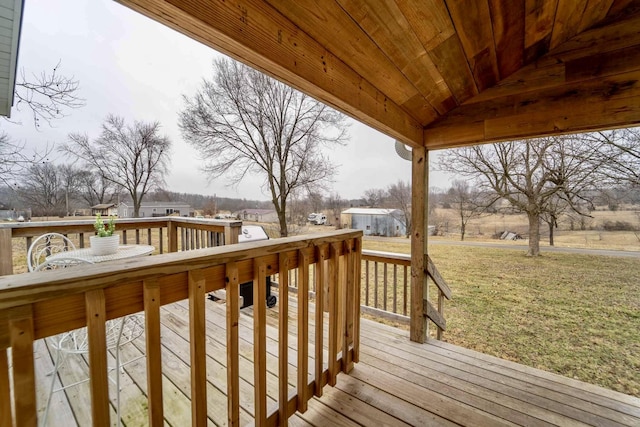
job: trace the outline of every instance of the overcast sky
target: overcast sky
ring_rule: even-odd
[[[86,107],[69,111],[68,116],[53,123],[53,128],[44,124],[36,131],[27,110],[12,110],[12,120],[22,124],[1,123],[0,127],[17,142],[26,142],[29,147],[39,147],[66,142],[68,134],[72,132],[87,133],[91,139],[97,137],[105,117],[110,113],[122,116],[128,121],[158,121],[172,142],[170,174],[166,178],[168,190],[172,191],[241,198],[267,200],[266,193],[261,189],[262,179],[247,179],[236,188],[230,187],[223,177],[209,183],[200,169],[203,163],[196,152],[182,139],[177,122],[178,111],[182,108],[181,95],[193,95],[203,78],[211,79],[213,58],[223,55],[209,48],[110,0],[26,0],[17,71],[24,70],[27,75],[51,69],[61,60],[60,74],[75,77],[80,83],[80,96],[86,100]],[[350,119],[349,140],[346,145],[328,153],[340,171],[331,187],[344,198],[359,198],[369,188],[384,188],[399,180],[410,180],[410,163],[401,159],[395,154],[393,139],[360,123]],[[439,175],[431,175],[431,186],[447,187],[448,183]]]

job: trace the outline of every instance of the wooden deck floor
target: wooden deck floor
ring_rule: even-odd
[[[398,425],[443,426],[559,425],[640,426],[640,399],[440,342],[419,345],[409,341],[407,332],[362,319],[360,361],[349,375],[339,374],[336,388],[325,387],[323,397],[311,399],[307,413],[294,415],[289,421],[293,426],[394,426]],[[168,425],[183,426],[190,424],[188,318],[187,305],[183,302],[162,308],[162,326],[165,418]],[[208,412],[210,425],[226,425],[225,308],[220,303],[207,302],[208,340]],[[146,425],[146,385],[144,359],[126,365],[121,390],[123,423],[128,426]],[[48,425],[86,425],[90,423],[88,384],[84,383],[54,394]],[[253,387],[251,309],[244,309],[240,328],[241,376],[240,394],[242,403],[241,418],[243,425],[253,423]],[[36,347],[39,404],[43,407],[52,363],[47,345],[40,341]],[[268,394],[277,397],[277,329],[271,326],[268,331]],[[79,356],[67,357],[59,379],[67,384],[81,377],[86,370],[86,361]],[[145,344],[143,338],[123,348],[124,359],[140,356]],[[295,322],[291,321],[289,360],[295,362]],[[291,390],[296,377],[296,367],[290,364],[289,376]],[[269,321],[277,324],[277,307],[269,312]],[[277,408],[275,398],[268,402],[269,408]]]

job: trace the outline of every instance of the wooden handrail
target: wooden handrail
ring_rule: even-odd
[[[373,315],[408,324],[410,319],[407,315],[407,309],[409,297],[407,286],[409,274],[408,269],[411,265],[411,256],[407,254],[392,253],[379,251],[362,250],[362,259],[365,264],[363,311]],[[444,299],[452,299],[452,291],[437,269],[429,256],[425,255],[426,272],[438,289],[438,304],[436,308],[429,300],[424,300],[424,315],[437,326],[437,338],[442,339],[442,332],[446,330],[446,321],[444,315]],[[392,297],[388,296],[389,281],[391,282],[392,290]],[[390,281],[388,265],[392,266],[393,275]],[[402,281],[404,286],[399,289],[398,284],[398,275]],[[370,295],[373,291],[373,305],[370,304]],[[382,276],[382,289],[379,289],[380,275]],[[378,301],[380,292],[382,295],[382,304]],[[392,303],[393,308],[389,310],[388,303]],[[397,267],[403,267],[399,274],[398,274]],[[372,270],[369,265],[370,261],[374,264]],[[379,264],[382,264],[382,273],[380,273]],[[373,289],[371,289],[371,282],[373,282]],[[400,299],[400,308],[397,306]]]
[[[152,244],[152,230],[156,230],[158,245],[157,249],[159,253],[182,251],[237,243],[242,222],[234,220],[215,220],[180,217],[157,217],[155,218],[139,218],[117,219],[116,224],[117,232],[122,235],[122,243],[142,243],[140,231],[145,229],[147,240],[143,243]],[[86,237],[94,234],[94,220],[69,220],[0,224],[0,276],[13,273],[13,257],[19,255],[13,253],[12,238],[26,238],[25,253],[34,237],[50,232],[55,232],[66,235],[77,235],[75,242],[79,248],[85,247],[87,243]],[[164,243],[166,238],[168,242],[166,249]]]
[[[203,303],[205,294],[220,289],[227,289],[228,391],[229,425],[237,425],[239,403],[236,385],[239,377],[237,320],[239,309],[238,283],[254,281],[254,352],[256,425],[276,425],[280,417],[289,417],[298,409],[305,409],[307,400],[326,384],[334,384],[338,370],[349,371],[357,358],[357,338],[353,335],[359,331],[358,288],[361,231],[346,230],[311,236],[303,236],[159,255],[113,263],[0,277],[0,371],[0,398],[8,396],[10,377],[13,390],[13,414],[22,418],[16,422],[35,419],[35,389],[33,357],[34,340],[87,326],[90,336],[91,376],[92,411],[100,422],[110,423],[103,404],[108,395],[108,382],[104,381],[106,373],[106,355],[101,334],[105,321],[144,311],[148,333],[146,337],[147,353],[154,350],[154,355],[147,360],[148,384],[161,384],[161,359],[157,351],[159,336],[159,307],[182,300],[189,300],[192,385],[193,420],[206,421],[206,390],[201,381],[206,378],[206,359],[203,355],[205,336]],[[265,363],[266,341],[265,277],[289,268],[308,273],[310,265],[324,264],[325,256],[330,266],[326,290],[332,302],[329,319],[328,336],[330,344],[328,366],[309,383],[306,360],[299,360],[298,392],[270,414],[266,411]],[[162,420],[162,392],[148,394],[150,420]],[[299,298],[298,307],[302,314],[298,320],[298,336],[308,337],[308,303],[305,298]],[[12,374],[7,376],[6,352],[10,347],[14,361]],[[288,319],[288,304],[281,304],[281,319]],[[279,342],[279,354],[287,354],[287,340]],[[288,387],[287,376],[279,379],[280,387]],[[316,337],[315,347],[324,345]],[[303,342],[301,348],[308,348],[309,342]]]

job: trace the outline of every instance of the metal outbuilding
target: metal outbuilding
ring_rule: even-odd
[[[406,227],[404,214],[401,210],[397,209],[367,208],[351,208],[341,212],[341,223],[344,228],[349,228],[362,230],[365,235],[371,235],[391,237],[398,237],[406,235]]]

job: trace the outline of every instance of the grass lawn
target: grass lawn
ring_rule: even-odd
[[[430,248],[430,255],[453,291],[453,300],[446,303],[445,308],[448,329],[444,334],[445,341],[513,361],[640,397],[640,261],[632,259],[553,253],[546,253],[540,258],[527,258],[521,250],[435,245]],[[363,246],[367,249],[409,253],[409,243],[393,243],[365,240]]]

